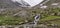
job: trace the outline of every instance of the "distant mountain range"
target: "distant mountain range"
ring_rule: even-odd
[[[0,0],[0,8],[16,8],[21,6],[18,6],[19,3],[15,2],[17,3],[15,3],[10,0]],[[55,2],[56,3],[60,3],[60,0],[50,0],[50,1],[44,4],[45,5],[49,6],[53,3]],[[33,7],[40,7],[40,4],[37,5]],[[47,0],[44,0],[42,3],[45,1]]]
[[[0,8],[5,8],[9,7],[7,8],[12,7],[10,8],[15,7],[21,7],[19,6],[20,4],[21,3],[15,2],[15,3],[10,0],[0,0]],[[24,2],[24,5],[20,5],[22,6],[26,5],[25,4],[28,6],[30,5],[27,5],[28,4]],[[22,2],[22,4],[23,4],[23,3]]]

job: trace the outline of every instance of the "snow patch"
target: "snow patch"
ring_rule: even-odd
[[[22,1],[29,4],[31,7],[35,6],[43,1],[44,0],[11,0],[14,2],[22,3]]]

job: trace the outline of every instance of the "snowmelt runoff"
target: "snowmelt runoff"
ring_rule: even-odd
[[[45,0],[11,0],[14,2],[23,3],[20,1],[24,1],[24,2],[29,4],[31,8],[32,7],[35,6]]]

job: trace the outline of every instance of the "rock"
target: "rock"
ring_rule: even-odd
[[[15,14],[14,13],[14,17],[16,15],[20,16],[21,14],[22,16],[25,15],[26,12],[25,11],[21,11]]]
[[[56,14],[55,13],[51,13],[52,16]]]
[[[49,6],[42,6],[39,8],[44,8],[44,9],[48,7]]]
[[[53,3],[50,5],[55,6],[59,4],[60,3]]]
[[[60,12],[58,12],[57,15],[60,16]]]

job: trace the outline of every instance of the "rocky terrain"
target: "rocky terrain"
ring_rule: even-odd
[[[42,27],[45,28],[46,25],[46,28],[60,28],[60,0],[50,0],[46,3],[41,6],[41,4],[39,4],[31,8],[29,8],[21,7],[17,5],[10,0],[0,0],[0,24],[1,26],[8,25],[13,25],[11,26],[16,25],[21,25],[26,24],[30,22],[34,21],[34,18],[36,14],[41,14],[40,17],[41,17],[39,21],[38,20],[38,24],[39,28],[41,27],[42,28]],[[44,3],[44,2],[45,1],[41,2]],[[26,23],[26,21],[27,21],[27,22]]]

